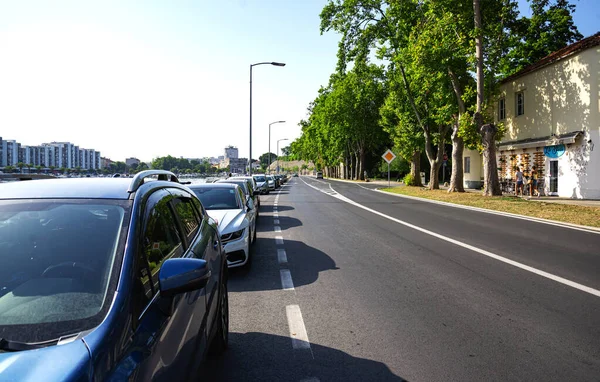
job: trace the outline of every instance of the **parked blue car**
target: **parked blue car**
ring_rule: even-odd
[[[206,353],[220,353],[227,348],[229,324],[226,261],[215,222],[209,217],[197,197],[170,172],[152,170],[139,173],[133,178],[35,180],[0,184],[0,380],[39,381],[167,380],[172,381],[195,379]]]

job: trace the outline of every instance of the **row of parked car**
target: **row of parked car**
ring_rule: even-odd
[[[139,172],[132,178],[94,178],[35,180],[0,184],[0,373],[0,380],[38,381],[71,380],[83,381],[98,380],[189,380],[203,378],[202,361],[209,354],[217,355],[228,347],[229,313],[227,282],[229,267],[249,265],[251,258],[250,248],[256,237],[256,221],[259,214],[260,196],[278,187],[287,178],[272,176],[236,177],[209,184],[182,184],[174,174],[159,169]]]

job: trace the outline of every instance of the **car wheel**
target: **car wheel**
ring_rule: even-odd
[[[228,300],[227,279],[224,274],[221,282],[220,293],[220,297],[217,322],[217,330],[210,346],[209,353],[212,356],[217,356],[224,352],[228,348],[229,326],[229,311]]]

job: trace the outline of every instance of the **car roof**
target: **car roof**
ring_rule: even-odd
[[[211,184],[219,183],[218,184],[228,183],[233,184],[238,184],[243,185],[245,191],[247,191],[248,184],[248,180],[244,179],[238,179],[231,178],[227,179],[221,179]]]
[[[222,188],[227,189],[239,187],[237,184],[231,183],[200,183],[196,184],[191,184],[186,186],[191,189],[206,188]]]
[[[7,182],[0,185],[0,199],[55,199],[68,198],[91,199],[127,199],[131,196],[128,190],[133,179],[125,178],[69,178],[67,179],[51,179]]]

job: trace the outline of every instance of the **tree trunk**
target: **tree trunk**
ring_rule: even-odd
[[[484,176],[484,189],[483,194],[486,196],[498,196],[502,195],[497,169],[495,140],[496,130],[496,126],[492,124],[486,124],[481,127],[480,132],[482,136],[483,152]]]
[[[430,190],[439,189],[439,173],[440,165],[441,163],[436,160],[434,163],[431,163],[429,188]]]
[[[445,143],[445,137],[447,133],[447,126],[438,126],[439,137],[437,147],[437,153],[434,157],[432,145],[432,138],[428,128],[424,129],[425,143],[426,154],[430,164],[430,175],[429,190],[439,189],[439,178],[438,180],[439,169],[442,163],[443,156]]]
[[[366,180],[364,176],[364,174],[366,167],[366,154],[364,150],[361,150],[360,155],[360,166],[361,170],[359,174],[361,180]]]
[[[346,156],[344,157],[343,172],[343,179],[347,179],[348,167],[348,157]]]
[[[482,21],[480,7],[480,0],[473,0],[475,33],[476,33],[475,41],[476,55],[476,69],[477,91],[477,105],[476,112],[481,114],[484,94],[484,75],[483,68],[484,64],[483,53],[483,38]]]
[[[452,155],[452,172],[448,192],[464,192],[464,175],[463,162],[464,140],[460,135],[460,131],[461,119],[466,111],[466,107],[462,98],[463,94],[458,78],[452,70],[448,67],[448,71],[457,101],[459,112],[458,117],[455,122],[451,136],[453,148]]]
[[[413,185],[416,186],[422,187],[423,185],[421,180],[420,169],[420,158],[421,154],[419,150],[415,150],[413,153],[411,161],[411,175],[413,178]]]
[[[355,153],[355,159],[354,157],[355,163],[355,171],[354,175],[353,180],[359,180],[360,166],[358,153]]]
[[[463,160],[464,142],[463,138],[459,137],[459,120],[455,125],[451,136],[453,148],[452,151],[452,171],[449,189],[448,188],[448,192],[464,192],[464,183]]]

